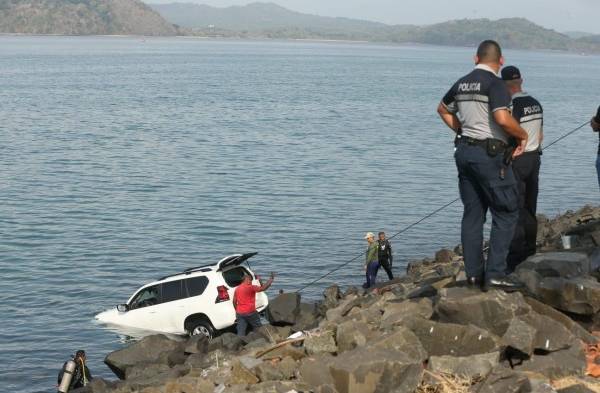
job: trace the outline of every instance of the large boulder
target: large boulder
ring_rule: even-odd
[[[458,287],[444,290],[435,308],[435,314],[440,321],[464,324],[472,324],[500,336],[504,335],[512,319],[518,316],[526,314],[531,310],[530,306],[526,303],[520,293],[507,293],[503,291],[493,290],[486,293]]]
[[[310,330],[318,326],[319,321],[318,317],[317,304],[300,303],[299,312],[296,317],[294,325],[292,326],[292,330],[299,331]]]
[[[364,346],[370,339],[376,335],[365,322],[346,321],[337,326],[336,339],[338,350],[340,352],[348,351],[358,347]]]
[[[534,354],[530,359],[520,364],[514,365],[514,369],[519,371],[532,372],[543,375],[553,380],[571,376],[584,376],[587,364],[585,354],[580,345],[575,345],[566,349],[547,353]]]
[[[304,346],[308,355],[311,356],[316,354],[327,353],[333,354],[337,352],[338,349],[335,340],[333,331],[324,331],[317,335],[315,334],[311,335],[304,340]]]
[[[259,378],[261,382],[270,381],[289,380],[295,377],[296,371],[298,366],[295,360],[289,357],[284,357],[281,361],[273,362],[264,362],[253,368],[254,374]]]
[[[537,330],[521,319],[519,318],[513,318],[510,322],[509,326],[502,338],[502,344],[507,347],[510,355],[512,354],[527,358],[533,354],[534,350],[534,343],[536,338]]]
[[[164,335],[153,335],[146,337],[134,344],[120,350],[114,351],[107,355],[104,361],[107,366],[113,371],[118,378],[125,379],[128,368],[145,363],[156,363],[161,357],[161,355],[180,349],[182,343],[171,339]]]
[[[333,385],[333,380],[329,371],[329,365],[334,362],[335,359],[332,355],[324,353],[324,354],[317,355],[305,358],[301,360],[299,368],[299,378],[311,386],[316,387],[323,385]]]
[[[533,311],[539,314],[544,315],[552,319],[561,324],[569,331],[582,341],[589,344],[598,342],[598,339],[587,331],[581,325],[574,321],[566,315],[550,306],[549,306],[530,297],[525,297],[525,301],[529,304]]]
[[[485,377],[499,364],[500,352],[493,352],[484,354],[474,355],[466,357],[442,356],[431,356],[428,363],[428,368],[431,372],[439,374],[453,375],[460,378],[471,379],[475,379]]]
[[[401,325],[406,318],[413,317],[420,317],[426,319],[430,319],[433,313],[432,301],[428,298],[420,298],[422,299],[397,301],[392,300],[385,305],[385,310],[381,318],[381,328],[391,327],[395,325]]]
[[[409,329],[398,325],[393,331],[383,333],[380,337],[374,338],[370,344],[374,348],[393,350],[407,354],[411,358],[423,362],[428,358],[428,354],[416,335]]]
[[[245,343],[242,338],[241,338],[235,334],[227,332],[219,336],[214,338],[210,341],[208,345],[207,350],[209,352],[219,349],[231,351],[236,351],[243,347]]]
[[[298,316],[300,313],[300,302],[301,298],[299,293],[293,292],[280,294],[270,302],[267,311],[267,315],[268,319],[272,325],[281,326],[290,325],[294,325]]]
[[[586,253],[576,252],[551,252],[547,253],[541,253],[530,257],[519,265],[516,270],[531,270],[535,271],[543,277],[563,277],[567,278],[580,276],[589,274],[591,270],[589,257]]]
[[[381,349],[372,349],[368,351],[359,348],[344,353],[337,357],[330,366],[330,372],[333,380],[333,384],[339,393],[366,393],[385,392],[412,393],[420,383],[423,371],[420,361],[416,359],[412,359],[406,354],[400,352]]]
[[[412,331],[419,339],[424,348],[430,356],[442,356],[447,355],[460,357],[499,351],[501,347],[500,338],[487,331],[472,325],[463,325],[447,323],[443,323],[417,318],[406,319],[406,327]]]
[[[553,277],[539,278],[534,283],[528,282],[528,289],[543,302],[556,308],[570,313],[588,316],[592,316],[600,311],[600,283],[595,279],[588,277],[577,277],[571,278]]]
[[[499,366],[493,370],[491,374],[477,387],[476,392],[479,393],[552,393],[554,392],[548,380],[536,375],[514,371],[510,369]]]
[[[335,285],[332,285],[325,290],[323,294],[324,298],[322,303],[325,308],[328,309],[336,307],[342,297],[342,294],[339,286]]]

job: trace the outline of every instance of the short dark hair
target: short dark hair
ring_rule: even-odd
[[[378,233],[378,236],[385,235],[385,232],[382,231]]]
[[[83,350],[78,350],[75,354],[74,358],[81,358],[86,356],[85,351]]]
[[[477,50],[477,56],[480,62],[499,62],[502,55],[502,51],[500,46],[497,41],[491,40],[486,40],[481,42]]]

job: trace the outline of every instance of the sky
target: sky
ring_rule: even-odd
[[[504,0],[500,1],[466,0],[454,0],[450,1],[438,0],[272,0],[270,1],[295,11],[326,16],[336,16],[370,20],[393,24],[431,24],[453,19],[474,18],[486,18],[495,19],[507,17],[524,17],[542,26],[560,31],[580,31],[600,34],[600,0]],[[144,0],[149,3],[192,2],[220,7],[235,5],[244,5],[254,1],[250,0]],[[266,3],[270,0],[260,0]]]

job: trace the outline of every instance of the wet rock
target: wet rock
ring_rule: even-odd
[[[231,375],[230,384],[255,384],[259,382],[258,378],[238,360],[234,360],[231,371]]]
[[[510,322],[509,326],[502,339],[502,344],[514,351],[527,357],[529,357],[533,354],[534,348],[534,343],[536,338],[537,330],[519,318],[513,318]]]
[[[189,338],[186,343],[184,350],[185,353],[189,354],[204,353],[208,352],[208,345],[209,341],[207,337],[203,335],[196,335]]]
[[[524,301],[523,296],[519,293],[515,293],[509,294],[502,291],[493,290],[486,293],[475,291],[471,291],[457,288],[452,291],[445,292],[447,296],[442,296],[435,306],[435,313],[440,321],[464,324],[472,324],[500,336],[504,335],[512,319],[518,316],[526,314],[531,310],[530,306]]]
[[[471,355],[495,352],[500,350],[500,338],[482,329],[472,325],[462,325],[447,323],[443,323],[416,318],[406,319],[405,326],[415,334],[427,352],[431,356],[442,356],[446,355],[463,357]]]
[[[379,337],[373,339],[370,345],[374,348],[393,350],[407,354],[412,359],[422,362],[428,358],[428,354],[416,335],[410,329],[400,326],[398,326],[392,331],[384,333]]]
[[[312,335],[307,338],[304,342],[304,346],[307,353],[310,356],[317,354],[325,353],[329,353],[333,354],[337,352],[338,349],[335,340],[333,331],[326,331],[316,335]]]
[[[300,312],[300,294],[294,292],[277,295],[277,297],[270,302],[267,311],[268,319],[272,325],[280,326],[289,325],[294,325],[296,319]]]
[[[365,393],[384,392],[413,393],[420,382],[423,373],[422,366],[418,360],[410,359],[407,355],[400,352],[378,349],[366,351],[359,348],[344,353],[337,357],[330,366],[330,370],[336,390],[340,393]]]
[[[435,373],[440,373],[457,376],[461,378],[473,379],[477,377],[485,377],[499,364],[500,352],[489,353],[465,357],[443,356],[431,356],[428,363],[429,370]]]
[[[339,302],[342,297],[341,289],[336,285],[332,285],[325,290],[323,294],[324,298],[323,302],[323,306],[327,309],[333,308],[337,306]]]
[[[364,346],[375,333],[371,330],[367,324],[363,322],[347,321],[337,326],[336,339],[338,352],[342,352],[351,350],[357,347]]]
[[[163,335],[153,335],[144,338],[138,342],[120,350],[115,351],[111,353],[105,358],[104,362],[115,374],[119,379],[124,379],[128,368],[132,367],[139,364],[148,363],[152,363],[158,360],[163,353],[169,353],[179,348],[180,343],[170,339]]]

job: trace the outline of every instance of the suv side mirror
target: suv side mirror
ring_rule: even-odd
[[[129,306],[126,304],[120,304],[116,306],[116,307],[119,312],[125,312],[129,311]]]

